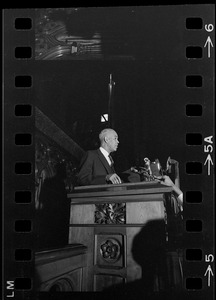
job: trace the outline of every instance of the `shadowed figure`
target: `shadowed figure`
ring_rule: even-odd
[[[165,224],[163,220],[156,220],[154,221],[149,221],[134,238],[132,248],[132,253],[133,257],[137,264],[141,265],[142,273],[142,278],[134,282],[128,284],[128,287],[132,286],[136,287],[137,292],[141,293],[150,294],[155,291],[163,290],[167,288],[167,276],[165,242]]]
[[[37,250],[60,247],[64,246],[68,244],[69,224],[70,206],[70,202],[67,196],[64,180],[66,176],[65,164],[58,164],[56,167],[56,174],[54,177],[45,179],[41,191],[39,200],[42,205],[41,209],[36,212],[36,217],[37,235],[36,246]]]
[[[121,294],[127,299],[170,299],[165,296],[170,295],[177,296],[181,294],[181,291],[177,291],[169,286],[169,279],[171,275],[168,273],[166,249],[165,238],[165,224],[163,220],[154,220],[148,222],[134,238],[131,251],[134,260],[142,268],[142,275],[140,279],[130,282],[113,286],[104,290],[105,291],[112,294]]]

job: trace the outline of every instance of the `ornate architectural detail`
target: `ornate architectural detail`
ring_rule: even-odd
[[[103,259],[107,261],[108,262],[113,263],[113,262],[118,260],[120,256],[121,252],[121,248],[119,243],[117,240],[113,239],[109,239],[107,240],[101,244],[100,249],[100,253]]]
[[[65,187],[68,192],[72,190],[75,179],[76,170],[76,166],[73,157],[68,154],[59,147],[53,142],[48,139],[48,137],[44,137],[42,133],[36,132],[35,141],[35,181],[36,185],[35,198],[35,205],[36,209],[40,209],[39,197],[42,186],[45,179],[54,177],[56,173],[56,167],[59,166],[63,169],[65,174],[64,179],[65,183]]]
[[[98,224],[125,224],[126,222],[126,207],[125,203],[106,203],[104,204],[96,204],[95,207],[95,223]]]
[[[55,282],[54,283],[51,287],[49,291],[50,292],[67,292],[72,291],[74,290],[72,282],[67,278],[61,278]]]
[[[133,46],[134,44],[134,38],[130,37],[131,31],[127,33],[124,29],[121,34],[117,31],[115,35],[113,29],[117,27],[113,23],[116,22],[118,27],[119,22],[118,18],[113,14],[111,10],[85,8],[45,8],[43,9],[35,9],[35,60],[96,60],[111,59],[119,59],[134,60]],[[126,14],[127,18],[130,14],[133,19],[133,12],[129,8]],[[109,21],[111,15],[114,17]]]
[[[78,163],[84,152],[84,150],[77,144],[62,130],[58,126],[36,107],[35,108],[35,124],[36,128],[35,135],[35,182],[36,186],[35,195],[35,209],[42,209],[42,203],[39,203],[39,198],[41,190],[43,184],[45,179],[51,178],[55,176],[57,172],[57,168],[61,172],[61,177],[64,181],[66,190],[68,192],[72,191],[76,179],[77,167]]]
[[[89,58],[93,57],[94,59],[101,58],[101,36],[99,32],[94,32],[93,35],[88,38],[79,35],[73,34],[68,33],[66,23],[70,14],[70,18],[76,18],[77,13],[79,9],[60,9],[44,9],[36,10],[36,30],[35,39],[35,58],[45,60],[61,59],[63,57],[67,57],[67,59],[82,58],[82,56]]]

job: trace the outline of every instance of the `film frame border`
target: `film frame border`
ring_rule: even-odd
[[[4,149],[5,161],[7,168],[4,177],[6,183],[4,187],[5,198],[4,207],[4,218],[7,222],[4,231],[11,234],[11,239],[3,241],[10,251],[5,256],[9,268],[4,279],[5,295],[15,292],[20,298],[32,295],[31,289],[33,285],[32,275],[34,271],[33,259],[31,246],[33,245],[34,236],[30,226],[29,232],[25,232],[25,224],[29,224],[34,217],[34,202],[33,198],[34,184],[34,141],[34,103],[32,103],[34,88],[32,88],[34,79],[31,78],[31,70],[35,64],[33,55],[34,43],[34,11],[31,9],[6,11],[4,16],[10,17],[12,21],[7,23],[10,38],[4,38],[4,47],[9,53],[4,53],[4,69],[7,63],[7,71],[3,74],[6,84],[4,92],[4,96],[6,100],[4,110],[4,127],[12,138],[8,140],[5,135]],[[212,57],[205,58],[203,63],[201,57],[206,49],[201,45],[204,39],[196,39],[195,44],[191,37],[186,45],[186,58],[196,60],[203,67],[202,74],[190,74],[185,79],[186,86],[190,89],[202,87],[204,82],[207,98],[211,100],[207,103],[193,103],[187,102],[185,109],[188,117],[201,117],[204,126],[198,131],[193,124],[189,124],[187,135],[191,134],[191,139],[195,139],[194,135],[199,136],[197,145],[186,136],[186,142],[189,147],[202,144],[203,148],[200,159],[187,161],[192,165],[186,167],[186,176],[202,176],[204,190],[200,191],[198,186],[185,191],[184,217],[185,227],[185,242],[188,246],[184,255],[184,286],[191,298],[198,299],[204,295],[210,299],[213,293],[213,285],[208,288],[208,281],[203,284],[213,265],[214,258],[212,241],[213,229],[213,224],[215,220],[213,202],[204,203],[205,199],[213,199],[214,191],[213,176],[208,175],[210,157],[214,154],[213,110],[214,106],[213,99],[214,69],[213,69]],[[214,14],[209,10],[213,7],[209,5],[208,14],[201,12],[188,13],[185,17],[188,32],[201,30],[204,37],[212,36],[214,24]],[[31,142],[15,144],[17,134],[30,136]],[[15,192],[29,199],[21,202],[15,200]],[[23,106],[27,112],[22,115],[16,114],[17,106]],[[194,197],[193,193],[202,193],[197,203],[189,199]],[[187,19],[196,19],[199,29],[195,28]],[[31,259],[25,260],[16,258],[25,255],[19,253],[25,253]],[[21,230],[19,236],[13,231],[16,226]],[[25,20],[27,29],[22,28],[21,19]],[[212,212],[212,223],[209,222],[209,212]],[[14,174],[16,167],[22,173]],[[21,47],[25,47],[26,55],[22,52]],[[193,230],[198,231],[194,240]],[[188,106],[196,106],[197,116],[194,109]],[[6,185],[10,183],[10,190]],[[205,235],[205,243],[202,243]],[[16,18],[20,20],[17,24]],[[19,138],[25,140],[24,136]],[[26,159],[23,161],[23,154]],[[190,179],[187,184],[190,186]],[[24,196],[25,192],[29,196]],[[202,209],[200,214],[201,205]]]

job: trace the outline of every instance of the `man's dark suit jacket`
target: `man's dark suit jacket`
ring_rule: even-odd
[[[110,167],[106,159],[99,149],[95,150],[87,151],[86,154],[81,161],[80,168],[80,170],[77,177],[77,184],[80,185],[89,185],[106,184],[106,175],[115,173],[115,172],[114,168]]]

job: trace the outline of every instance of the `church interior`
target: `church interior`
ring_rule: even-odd
[[[76,176],[80,161],[85,152],[99,147],[98,134],[102,129],[111,127],[119,134],[119,148],[113,156],[117,172],[136,166],[142,166],[146,156],[153,163],[157,158],[164,170],[169,156],[179,162],[180,184],[183,191],[189,186],[185,177],[185,162],[190,156],[185,140],[185,130],[189,121],[186,114],[185,101],[193,104],[199,92],[188,91],[185,86],[185,71],[188,67],[188,61],[185,57],[184,40],[187,32],[179,28],[184,8],[171,6],[166,8],[139,7],[76,9],[40,9],[35,11],[35,61],[32,65],[34,79],[35,147],[35,175],[36,179],[35,202],[36,237],[35,244],[35,290],[39,292],[99,292],[104,291],[114,293],[118,290],[130,295],[135,292],[151,295],[159,295],[168,291],[181,293],[183,285],[183,235],[182,230],[183,220],[175,215],[170,204],[171,188],[154,182],[125,183],[120,187],[104,186],[76,187]]]

